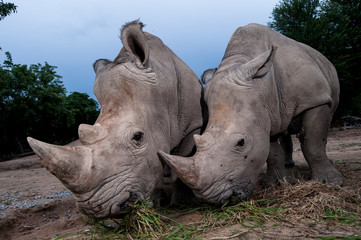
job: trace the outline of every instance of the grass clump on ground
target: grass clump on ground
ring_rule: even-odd
[[[236,224],[241,224],[247,228],[265,228],[264,223],[270,220],[282,220],[282,209],[267,207],[269,200],[253,200],[246,202],[241,202],[235,205],[229,206],[225,205],[221,207],[206,205],[193,208],[188,207],[184,207],[175,211],[171,208],[151,209],[147,208],[148,203],[137,202],[134,204],[132,210],[121,219],[115,220],[103,220],[105,221],[94,220],[92,229],[88,233],[98,239],[193,239],[212,230]],[[194,221],[188,221],[185,224],[183,217],[190,214],[198,216]]]
[[[257,234],[263,234],[271,228],[275,229],[287,228],[302,223],[311,226],[322,224],[328,226],[344,226],[351,227],[351,232],[346,232],[342,235],[333,236],[331,232],[323,236],[313,235],[312,238],[325,239],[335,237],[339,239],[361,239],[360,232],[352,232],[352,229],[360,229],[361,223],[361,200],[360,189],[350,189],[332,186],[318,182],[297,180],[294,184],[285,184],[266,189],[259,187],[254,192],[253,199],[233,205],[214,206],[204,205],[195,207],[169,208],[148,208],[150,201],[136,202],[132,207],[131,211],[121,219],[113,220],[94,220],[93,227],[85,234],[93,239],[200,239],[205,238],[210,239],[207,234],[228,227],[237,226],[236,232],[230,233],[221,239],[227,239],[236,237],[252,231],[258,231]],[[272,234],[278,234],[276,229]]]
[[[176,213],[167,208],[157,209],[147,209],[147,204],[139,203],[135,204],[132,211],[122,220],[118,221],[116,232],[128,238],[185,239],[192,239],[200,237],[208,232],[225,227],[240,224],[246,229],[256,229],[254,228],[266,229],[270,226],[280,226],[286,222],[290,223],[308,222],[323,223],[331,225],[361,226],[361,197],[360,192],[356,190],[332,186],[313,181],[298,181],[294,184],[283,184],[269,189],[256,188],[253,199],[241,202],[235,205],[224,205],[220,207],[205,205],[193,208],[176,209]],[[184,217],[191,214],[196,217],[191,221],[185,221]],[[354,238],[354,235],[348,237]]]
[[[338,220],[337,223],[343,223],[342,218],[349,219],[348,224],[357,224],[361,226],[361,195],[360,189],[351,189],[328,185],[315,181],[297,181],[297,183],[292,185],[286,183],[271,189],[266,189],[256,192],[257,197],[262,197],[268,199],[274,199],[278,200],[272,205],[275,207],[279,207],[285,209],[284,213],[290,221],[291,216],[293,221],[297,221],[301,219],[309,219],[317,221]]]

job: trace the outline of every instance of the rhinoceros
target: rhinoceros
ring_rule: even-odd
[[[194,194],[199,200],[216,204],[220,204],[249,198],[263,167],[267,162],[267,169],[265,181],[266,185],[272,185],[286,176],[282,149],[277,140],[280,135],[298,134],[304,156],[311,169],[313,179],[336,185],[342,185],[343,177],[327,156],[325,149],[329,125],[339,101],[339,81],[335,68],[321,53],[306,45],[291,39],[263,25],[249,24],[236,30],[231,38],[219,67],[206,74],[205,99],[209,109],[209,121],[205,131],[201,136],[194,135],[197,151],[193,157],[184,158],[160,152],[160,156],[176,171],[178,176],[193,189]]]
[[[94,87],[94,92],[101,106],[101,111],[94,125],[81,124],[78,129],[79,137],[81,144],[77,146],[57,146],[41,142],[32,138],[28,138],[28,142],[37,155],[41,158],[43,165],[63,183],[73,194],[81,211],[86,214],[97,218],[118,217],[134,202],[139,199],[156,198],[163,187],[163,164],[156,153],[160,150],[184,156],[190,154],[194,146],[193,134],[199,133],[203,123],[202,109],[201,105],[202,85],[196,74],[157,37],[143,31],[143,24],[137,20],[124,25],[121,34],[123,47],[117,57],[112,61],[101,59],[92,64],[96,75]]]

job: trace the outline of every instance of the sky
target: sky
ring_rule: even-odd
[[[85,0],[21,0],[15,1],[5,0],[5,2],[12,2],[18,6],[17,13],[13,13],[0,22],[0,62],[5,61],[5,51],[10,52],[14,63],[19,64],[28,64],[46,63],[57,67],[56,72],[60,75],[68,94],[75,91],[88,94],[92,98],[96,99],[93,93],[93,87],[95,76],[92,65],[95,60],[102,58],[113,60],[118,54],[122,46],[119,36],[121,27],[126,23],[139,18],[146,26],[143,30],[157,36],[200,77],[204,70],[218,66],[233,32],[239,27],[252,23],[266,24],[270,21],[272,10],[280,0],[224,0],[220,1],[206,0],[135,0],[117,0]]]

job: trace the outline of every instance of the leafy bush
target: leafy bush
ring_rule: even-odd
[[[77,128],[80,123],[94,123],[99,113],[98,103],[94,100],[84,93],[73,92],[67,97],[66,90],[61,80],[61,76],[57,75],[55,69],[57,68],[48,64],[33,64],[29,66],[13,63],[10,53],[6,52],[7,58],[0,67],[0,143],[0,155],[12,153],[21,153],[30,150],[26,140],[26,136],[31,136],[47,142],[54,143],[63,144],[77,139]]]
[[[318,50],[330,60],[335,66],[339,76],[341,88],[340,98],[340,102],[336,116],[338,118],[344,115],[348,115],[361,116],[361,99],[360,95],[361,83],[361,69],[359,65],[361,61],[361,5],[359,1],[337,0],[282,0],[277,4],[273,10],[271,20],[268,25],[276,30],[289,37],[306,44]]]

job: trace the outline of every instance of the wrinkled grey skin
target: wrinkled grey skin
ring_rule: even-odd
[[[44,143],[31,138],[28,139],[30,145],[39,156],[47,169],[62,181],[64,185],[72,191],[77,201],[79,209],[84,213],[97,218],[114,217],[119,217],[122,211],[127,210],[129,203],[134,203],[137,199],[156,198],[158,193],[163,186],[163,166],[157,154],[158,150],[183,156],[189,155],[194,147],[193,133],[199,133],[203,124],[201,104],[201,97],[202,87],[195,73],[182,61],[158,38],[148,33],[142,31],[143,24],[139,22],[131,22],[123,28],[121,36],[123,47],[117,57],[112,61],[102,59],[95,62],[94,67],[96,75],[94,87],[94,92],[101,106],[101,112],[94,125],[80,124],[79,129],[80,146],[57,146]]]
[[[293,155],[293,145],[291,136],[292,135],[287,132],[286,134],[281,134],[279,137],[279,141],[283,151],[284,155],[284,161],[285,167],[290,168],[296,165],[294,164],[292,153]],[[204,72],[202,75],[201,80],[204,85],[212,79],[214,74],[217,70],[217,68],[212,68],[214,69],[209,69],[205,71]]]
[[[249,198],[262,168],[267,161],[267,173],[264,181],[265,185],[271,185],[285,177],[283,151],[277,139],[282,134],[287,136],[298,133],[303,153],[312,171],[312,178],[330,184],[341,185],[343,180],[341,175],[328,158],[325,151],[328,127],[339,101],[339,83],[335,67],[322,55],[310,47],[286,37],[265,26],[254,24],[250,24],[236,30],[229,43],[221,63],[213,75],[206,74],[205,99],[209,109],[209,120],[204,134],[194,136],[198,152],[192,157],[185,158],[159,153],[177,173],[180,178],[192,188],[195,195],[199,200],[220,205],[228,200]]]

